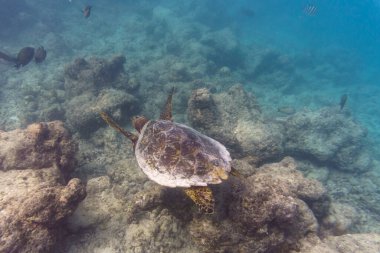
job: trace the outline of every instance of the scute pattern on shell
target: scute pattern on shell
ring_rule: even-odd
[[[195,130],[185,125],[165,120],[151,121],[147,123],[142,130],[135,148],[136,159],[145,174],[152,180],[162,185],[170,187],[206,186],[208,184],[217,184],[223,182],[218,175],[217,170],[223,170],[229,173],[231,169],[230,164],[231,158],[229,153],[225,147],[215,140],[202,134]]]

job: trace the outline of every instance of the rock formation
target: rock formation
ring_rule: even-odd
[[[345,234],[347,235],[335,236],[330,236],[322,240],[314,236],[307,237],[302,241],[302,245],[300,251],[292,251],[291,253],[299,252],[306,253],[354,253],[358,252],[373,253],[378,253],[380,250],[380,234]]]
[[[236,157],[250,157],[252,162],[259,163],[288,155],[310,159],[321,163],[325,163],[335,167],[340,170],[360,172],[366,171],[371,168],[372,160],[367,149],[363,149],[365,142],[366,131],[350,117],[335,108],[323,108],[317,111],[303,111],[279,120],[273,119],[266,119],[262,114],[254,96],[244,91],[241,86],[233,86],[226,92],[215,94],[204,88],[193,91],[188,103],[188,119],[192,126],[213,137],[227,146]]]
[[[83,200],[86,194],[84,185],[76,178],[69,180],[70,174],[74,169],[76,146],[63,126],[62,122],[57,121],[53,122],[32,124],[25,130],[18,129],[10,132],[0,132],[0,204],[1,208],[0,217],[0,252],[53,252],[57,242],[62,232],[61,224],[76,208],[79,202]]]
[[[99,117],[99,111],[105,111],[109,113],[118,120],[124,120],[137,111],[139,105],[135,97],[131,93],[136,91],[138,84],[133,79],[129,80],[127,73],[124,72],[124,64],[126,60],[124,56],[117,56],[109,60],[94,58],[87,59],[79,58],[72,63],[66,66],[64,76],[65,81],[64,86],[67,99],[65,103],[66,118],[68,126],[71,130],[86,135],[98,129],[103,123]]]
[[[283,136],[277,125],[265,121],[255,98],[252,94],[246,93],[240,85],[235,85],[226,92],[216,94],[212,94],[205,88],[195,90],[191,96],[188,103],[188,119],[193,127],[223,143],[237,157],[245,157],[249,156],[256,163],[262,162],[270,158],[277,157],[283,152],[282,148]]]
[[[286,136],[285,149],[288,154],[300,156],[305,156],[316,160],[322,163],[328,163],[335,166],[339,169],[351,172],[364,171],[368,170],[371,166],[372,160],[370,157],[368,150],[364,149],[366,130],[357,123],[350,117],[338,111],[338,108],[324,108],[317,111],[299,112],[287,118],[284,123],[284,135]]]
[[[284,159],[279,163],[268,164],[261,167],[252,175],[243,180],[240,188],[232,185],[231,190],[232,195],[230,201],[226,203],[228,217],[216,223],[211,219],[206,218],[193,220],[190,225],[190,232],[194,240],[203,250],[202,252],[285,252],[298,247],[298,241],[308,234],[316,234],[319,229],[317,217],[324,216],[329,207],[329,201],[324,187],[318,181],[306,179],[297,171],[295,161],[289,157]]]
[[[84,228],[89,234],[83,234],[87,239],[87,247],[80,246],[79,240],[71,252],[77,252],[86,248],[91,251],[110,249],[128,252],[272,252],[281,248],[291,249],[298,247],[298,241],[309,234],[316,234],[319,230],[318,219],[323,218],[328,212],[330,203],[325,190],[321,184],[314,180],[306,179],[296,169],[296,164],[292,158],[288,157],[278,163],[269,164],[255,169],[251,166],[241,171],[250,171],[251,175],[244,179],[234,178],[222,184],[213,187],[217,205],[215,215],[202,215],[180,189],[166,188],[153,183],[135,184],[135,181],[141,181],[141,176],[131,181],[129,174],[138,169],[131,161],[126,166],[129,173],[112,171],[111,179],[104,176],[89,180],[89,196],[80,206],[74,216],[70,218],[70,226],[73,231]],[[122,193],[120,187],[120,183],[126,190]],[[116,243],[115,238],[121,243]]]

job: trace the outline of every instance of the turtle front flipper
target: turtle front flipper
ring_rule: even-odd
[[[116,130],[120,132],[124,135],[129,139],[131,140],[134,145],[135,145],[138,139],[138,136],[126,130],[125,130],[118,125],[111,117],[104,112],[100,112],[99,111],[100,115],[105,122]]]
[[[165,104],[165,106],[162,112],[161,111],[160,119],[164,120],[168,120],[172,121],[172,97],[174,93],[174,88],[173,86],[168,96],[167,100]]]
[[[194,187],[186,188],[184,190],[186,195],[197,205],[200,210],[208,214],[212,214],[214,211],[215,202],[214,199],[213,194],[210,188],[206,186],[192,186]]]

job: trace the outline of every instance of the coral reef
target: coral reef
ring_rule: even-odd
[[[0,132],[0,203],[3,208],[0,217],[0,251],[52,251],[60,235],[64,237],[64,245],[55,251],[72,252],[290,252],[379,252],[378,234],[350,235],[346,233],[379,232],[380,195],[378,189],[380,183],[379,162],[369,156],[367,138],[376,142],[379,110],[378,93],[367,81],[369,70],[362,79],[357,78],[361,71],[360,60],[355,50],[320,48],[318,42],[303,44],[303,40],[291,41],[288,31],[270,32],[280,24],[271,22],[284,15],[272,15],[269,21],[265,18],[267,10],[261,2],[249,17],[243,17],[234,3],[203,1],[114,1],[110,12],[109,4],[98,2],[93,16],[85,21],[79,12],[75,15],[75,1],[20,0],[16,1],[0,0],[0,22],[1,52],[14,53],[27,44],[42,45],[48,50],[48,60],[39,66],[30,65],[18,71],[0,61],[0,128],[8,130],[27,126],[30,122],[62,120],[78,139],[78,169],[74,172],[76,147],[59,123],[34,124],[24,131]],[[180,189],[167,189],[151,183],[137,166],[130,143],[105,125],[98,117],[98,111],[104,110],[124,126],[128,118],[138,112],[156,119],[168,90],[174,86],[177,91],[173,101],[174,117],[177,122],[186,123],[226,145],[236,159],[234,165],[245,179],[234,178],[212,188],[217,200],[217,212],[212,216],[202,216]],[[66,219],[84,195],[84,188],[77,179],[69,180],[72,173],[87,183],[88,197],[80,203],[73,216]],[[343,93],[350,95],[344,110],[338,111],[338,98]],[[321,182],[327,190],[314,180],[305,179],[298,170]],[[355,119],[369,127],[370,138],[366,137],[366,131]],[[291,158],[281,159],[289,154],[297,160],[297,171]],[[3,200],[15,204],[18,209],[9,207]],[[63,228],[67,228],[69,234],[61,234]],[[271,41],[278,39],[280,47]],[[122,52],[123,56],[109,57]]]
[[[296,169],[296,164],[292,158],[288,157],[277,163],[269,164],[255,169],[242,161],[237,163],[247,167],[244,171],[250,170],[252,175],[244,179],[235,178],[221,185],[213,187],[217,203],[217,211],[213,216],[199,214],[192,203],[181,190],[162,187],[149,181],[139,172],[138,177],[132,178],[138,168],[132,160],[124,160],[106,176],[90,179],[88,183],[88,196],[69,220],[69,227],[73,233],[67,240],[67,252],[92,252],[100,250],[131,252],[269,252],[281,249],[289,249],[297,247],[298,241],[308,234],[316,234],[319,230],[318,219],[325,217],[329,209],[329,202],[326,191],[318,181],[304,178]],[[86,245],[80,244],[85,237]],[[88,232],[75,234],[83,230]]]
[[[79,202],[83,200],[86,194],[84,185],[76,178],[69,180],[69,173],[75,168],[74,156],[76,147],[63,127],[62,122],[55,121],[30,125],[27,129],[23,130],[18,129],[10,132],[0,132],[0,175],[0,205],[2,209],[0,215],[0,252],[53,252],[62,233],[62,223],[76,208]]]
[[[251,86],[254,87],[254,91],[266,100],[264,104],[262,99],[261,101],[261,105],[270,107],[268,109],[275,106],[279,102],[285,101],[289,98],[293,106],[299,101],[290,96],[297,94],[298,95],[302,90],[300,83],[305,83],[305,78],[301,75],[303,74],[296,71],[298,66],[295,63],[296,59],[295,57],[285,53],[280,53],[279,51],[265,47],[260,48],[252,45],[250,49],[245,49],[247,60],[243,69],[242,74],[250,85],[247,85],[247,88]],[[301,66],[307,66],[305,64]],[[275,90],[277,92],[271,92]]]
[[[285,158],[280,163],[268,164],[257,169],[257,172],[243,181],[243,187],[237,191],[232,191],[232,200],[229,204],[228,211],[229,218],[217,223],[209,219],[195,219],[190,226],[190,231],[196,243],[204,248],[204,252],[284,252],[297,247],[298,240],[311,233],[318,233],[318,224],[315,214],[322,217],[329,207],[326,191],[321,184],[314,180],[305,179],[302,174],[296,171],[294,159]]]
[[[232,69],[240,68],[244,62],[244,57],[239,46],[239,42],[234,34],[231,29],[226,28],[213,32],[209,32],[204,34],[200,40],[201,43],[206,46],[207,50],[206,58],[212,60],[217,67],[221,67],[226,66]]]
[[[87,59],[79,58],[65,68],[64,81],[65,94],[67,98],[65,105],[67,123],[70,128],[83,134],[88,134],[98,129],[101,125],[98,115],[99,111],[105,111],[110,113],[119,120],[123,120],[137,111],[138,107],[137,99],[129,93],[135,91],[138,87],[138,83],[132,79],[130,83],[123,66],[126,60],[124,56],[117,56],[108,61],[103,59],[93,58]]]
[[[322,183],[327,188],[329,195],[333,202],[328,214],[322,222],[324,228],[323,233],[328,235],[332,233],[338,235],[348,233],[375,232],[380,233],[378,226],[373,226],[370,224],[377,224],[379,219],[378,215],[380,208],[380,195],[375,192],[380,181],[380,172],[376,169],[379,165],[379,161],[375,160],[372,161],[373,165],[366,171],[355,172],[355,176],[350,172],[338,169],[333,165],[326,163],[317,162],[309,157],[303,157],[303,161],[298,157],[297,162],[298,168],[306,177],[316,179]]]
[[[330,236],[322,240],[314,236],[310,236],[304,239],[301,243],[301,247],[300,251],[292,251],[291,253],[299,252],[306,253],[354,253],[359,252],[374,253],[378,253],[380,250],[380,234],[346,234],[348,235],[334,236]]]
[[[358,222],[358,214],[356,210],[352,207],[348,205],[339,203],[332,203],[327,216],[323,219],[324,234],[341,235],[348,233],[352,230],[353,225]]]
[[[368,149],[364,148],[366,132],[363,128],[350,117],[343,113],[340,113],[336,107],[330,107],[316,111],[300,112],[288,117],[284,122],[284,133],[286,140],[284,146],[287,153],[301,157],[308,157],[316,160],[321,163],[326,163],[336,166],[338,169],[350,172],[361,172],[371,169],[372,161]]]
[[[42,168],[51,168],[53,167],[59,169],[63,175],[67,178],[74,169],[76,164],[75,155],[77,148],[76,144],[70,137],[70,136],[63,126],[63,123],[59,121],[54,121],[45,123],[43,122],[30,125],[24,130],[18,129],[8,132],[0,131],[0,170],[4,171],[13,170],[33,169]]]
[[[102,176],[100,177],[94,178],[87,181],[86,189],[87,193],[87,197],[79,205],[76,211],[73,216],[68,219],[68,227],[72,232],[76,232],[83,228],[94,227],[107,221],[111,218],[109,214],[111,210],[118,210],[118,202],[115,198],[111,198],[110,194],[111,184],[110,180],[108,176]]]
[[[184,223],[180,218],[173,215],[169,209],[165,207],[165,202],[178,201],[178,197],[169,200],[165,196],[165,192],[162,187],[151,182],[147,182],[146,176],[140,171],[134,159],[125,159],[119,161],[114,167],[108,171],[108,176],[102,176],[90,179],[87,185],[87,197],[79,206],[73,216],[69,218],[67,225],[72,234],[66,240],[65,252],[102,252],[106,251],[115,252],[134,252],[138,253],[151,252],[188,252],[193,247],[189,243],[187,231],[183,229]],[[87,244],[82,244],[84,239]],[[182,199],[186,197],[182,195]]]
[[[364,148],[365,144],[366,131],[350,117],[340,111],[335,107],[323,108],[317,111],[302,111],[281,119],[273,120],[266,119],[261,113],[254,96],[247,93],[239,86],[233,86],[228,91],[215,94],[204,88],[195,90],[189,100],[188,105],[188,119],[192,126],[213,137],[228,146],[237,157],[251,157],[252,161],[257,163],[283,156],[284,154],[291,155],[304,159],[310,159],[333,166],[341,170],[352,172],[361,172],[369,170],[372,166],[372,161],[368,149]]]
[[[127,119],[127,115],[131,115],[138,107],[138,100],[133,96],[123,91],[112,89],[103,89],[98,96],[94,96],[92,93],[88,93],[76,96],[66,104],[66,115],[67,123],[70,128],[80,132],[81,133],[89,133],[99,128],[103,124],[99,119],[99,112],[102,111],[111,112],[113,116],[119,120],[123,120]]]
[[[203,88],[195,90],[190,97],[188,104],[188,119],[193,127],[218,140],[228,147],[236,157],[245,157],[250,156],[253,162],[258,163],[270,158],[277,157],[282,153],[282,143],[283,137],[277,125],[266,122],[253,95],[244,91],[241,85],[235,85],[227,91],[216,94],[212,94],[208,89]]]
[[[78,58],[72,63],[66,66],[64,74],[65,81],[64,85],[67,97],[77,96],[85,92],[97,93],[101,88],[113,86],[118,82],[125,89],[134,89],[137,87],[128,87],[128,78],[124,72],[124,68],[123,66],[127,59],[123,56],[116,56],[108,61],[104,59],[94,58],[90,58],[87,60],[82,58]]]
[[[191,214],[183,215],[184,210],[190,210],[180,203],[178,205],[174,204],[184,198],[179,195],[175,195],[175,192],[168,193],[160,186],[154,185],[149,188],[135,195],[128,207],[128,225],[125,232],[125,251],[138,253],[149,252],[194,252],[195,248],[191,243],[188,230],[183,228],[187,225],[187,217]],[[172,209],[169,207],[179,207],[179,209]]]
[[[289,64],[289,60],[285,56],[273,51],[269,51],[264,54],[263,55],[260,60],[260,61],[254,69],[253,73],[252,74],[253,78],[257,78],[263,75],[269,75],[279,71],[287,73],[290,73],[294,71],[294,66],[291,64]]]

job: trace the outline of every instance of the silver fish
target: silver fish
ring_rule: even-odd
[[[341,111],[344,107],[347,101],[348,97],[348,96],[347,94],[343,94],[341,97],[339,105],[340,105],[340,109]]]
[[[317,14],[317,11],[318,9],[315,5],[309,4],[305,6],[303,10],[304,13],[309,16],[313,16]]]

